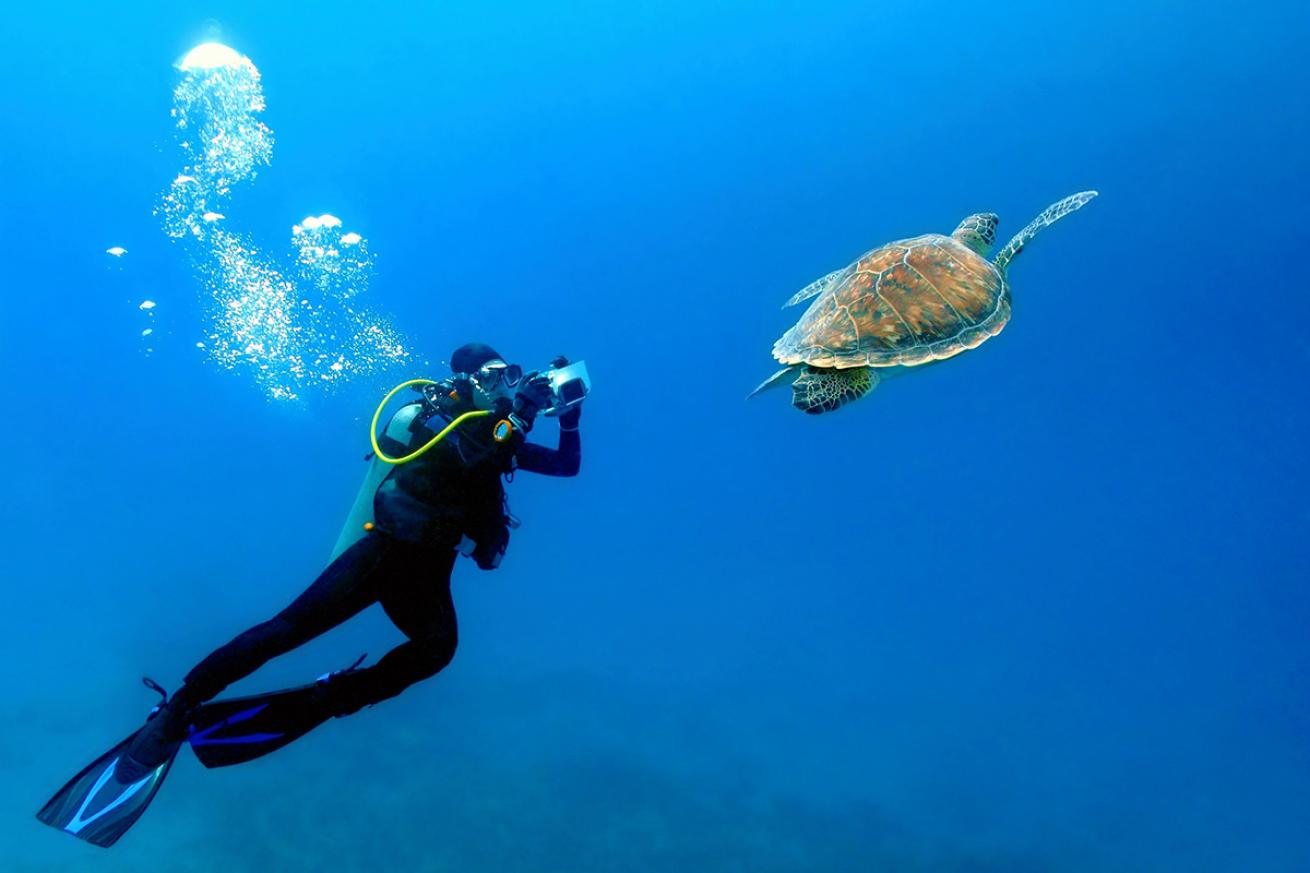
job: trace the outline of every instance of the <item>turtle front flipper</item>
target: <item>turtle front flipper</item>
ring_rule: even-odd
[[[844,369],[831,369],[810,367],[792,384],[793,406],[808,414],[819,414],[832,411],[869,393],[878,383],[879,377],[872,367],[859,367]]]
[[[832,285],[851,268],[847,266],[834,271],[813,282],[794,295],[783,305],[784,309],[804,301],[821,293]]]
[[[801,365],[789,365],[779,370],[765,380],[748,395],[747,400],[767,390],[787,384],[790,380],[795,378],[796,374],[805,368]]]
[[[1084,191],[1065,198],[1051,205],[1010,240],[993,261],[995,267],[1004,276],[1011,261],[1023,249],[1025,245],[1043,229],[1079,209],[1098,195],[1098,191]]]

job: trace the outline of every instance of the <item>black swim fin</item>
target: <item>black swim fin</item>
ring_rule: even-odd
[[[346,714],[354,709],[343,710],[333,702],[338,684],[345,675],[355,673],[367,654],[360,656],[350,667],[324,675],[312,684],[285,690],[204,703],[191,713],[187,739],[200,762],[209,769],[248,762],[284,747],[334,716]]]
[[[205,767],[212,768],[239,764],[264,756],[292,742],[330,718],[332,714],[323,702],[322,685],[314,684],[281,691],[205,703],[192,713],[188,740],[197,757]]]
[[[175,759],[177,749],[161,763],[152,769],[142,771],[123,759],[136,733],[134,732],[71,779],[36,815],[41,821],[98,846],[111,847],[139,818],[153,799]]]

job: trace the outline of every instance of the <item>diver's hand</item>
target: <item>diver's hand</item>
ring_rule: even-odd
[[[515,395],[514,412],[530,425],[539,411],[551,405],[553,398],[549,376],[535,371],[524,376]]]

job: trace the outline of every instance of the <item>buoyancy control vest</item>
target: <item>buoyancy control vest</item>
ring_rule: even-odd
[[[387,464],[370,452],[369,467],[331,555],[333,560],[372,530],[409,541],[426,543],[435,547],[456,547],[486,570],[498,566],[508,544],[509,528],[515,524],[507,509],[501,476],[513,470],[515,445],[498,443],[492,438],[492,426],[485,417],[461,424],[451,434],[415,460],[402,464]],[[406,404],[391,417],[378,439],[378,447],[389,457],[402,457],[424,445],[468,407],[453,393],[429,392],[424,400]]]

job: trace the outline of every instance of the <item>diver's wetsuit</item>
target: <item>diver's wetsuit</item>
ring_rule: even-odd
[[[452,660],[457,642],[457,628],[449,578],[464,534],[482,544],[485,538],[508,537],[501,476],[519,470],[554,476],[575,476],[581,464],[576,410],[560,416],[559,449],[521,442],[516,446],[497,446],[491,438],[489,418],[471,420],[415,461],[394,468],[378,489],[374,502],[376,528],[338,556],[305,591],[275,617],[248,630],[205,658],[187,676],[172,702],[183,710],[208,700],[275,657],[294,649],[378,602],[391,620],[409,638],[372,666],[339,674],[326,685],[330,713],[339,716],[399,694],[403,689],[440,671]]]

